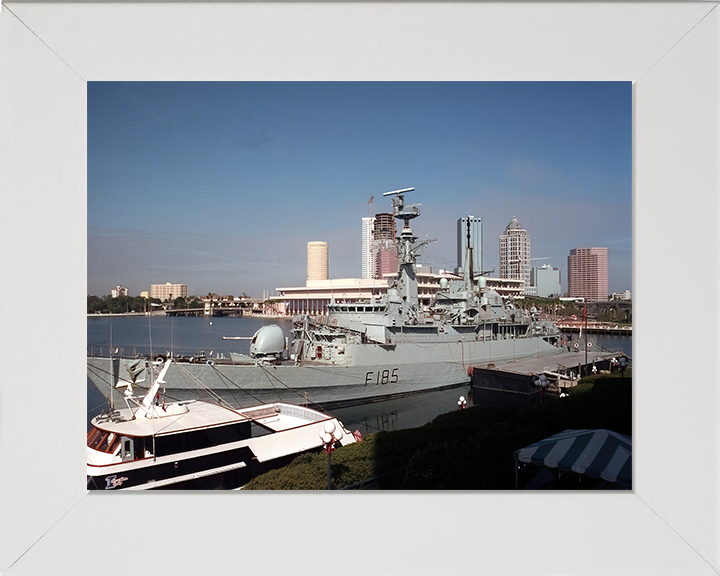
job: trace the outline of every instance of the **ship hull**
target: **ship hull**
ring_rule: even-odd
[[[197,396],[202,389],[208,389],[234,404],[281,401],[290,403],[337,407],[416,394],[420,392],[467,384],[470,380],[468,369],[475,366],[500,365],[535,357],[552,356],[564,351],[541,338],[515,338],[487,341],[402,343],[386,346],[374,344],[350,344],[346,348],[347,363],[291,362],[263,366],[234,364],[172,364],[166,376],[165,392],[169,398],[182,400]],[[88,378],[108,399],[111,394],[111,379],[115,385],[112,393],[116,401],[121,397],[123,380],[129,379],[126,366],[134,360],[114,359],[111,363],[109,358],[88,358]],[[137,386],[147,386],[146,382],[137,379]]]

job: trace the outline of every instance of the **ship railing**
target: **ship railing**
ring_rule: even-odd
[[[322,315],[317,316],[313,316],[309,317],[310,323],[317,326],[329,326],[333,327],[337,326],[337,318],[330,318],[326,316]]]
[[[164,359],[172,358],[177,361],[186,362],[203,362],[210,359],[224,359],[226,355],[222,352],[216,352],[211,355],[213,351],[195,350],[171,350],[165,347],[154,347],[152,350],[148,347],[114,347],[89,345],[87,348],[87,358],[108,358],[111,354],[113,358],[126,359],[130,359],[151,358],[156,359],[160,357]]]
[[[321,421],[330,417],[317,412],[317,411],[306,408],[302,406],[287,404],[278,404],[281,414],[297,418],[314,422]]]

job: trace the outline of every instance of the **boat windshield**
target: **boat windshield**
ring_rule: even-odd
[[[93,449],[111,454],[113,454],[120,445],[120,438],[117,434],[100,430],[97,428],[93,427],[87,435],[87,446]]]

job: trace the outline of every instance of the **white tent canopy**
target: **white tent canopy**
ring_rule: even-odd
[[[627,488],[632,488],[632,441],[630,436],[602,429],[592,429],[576,430],[570,429],[554,435],[514,452],[515,461],[582,474],[610,482],[615,482]]]

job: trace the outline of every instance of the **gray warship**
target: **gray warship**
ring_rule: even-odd
[[[421,204],[405,204],[405,194],[415,189],[408,188],[383,194],[392,197],[393,216],[404,224],[398,240],[398,274],[388,281],[387,293],[380,298],[349,303],[331,300],[326,315],[294,317],[291,337],[276,325],[263,326],[252,338],[248,355],[232,353],[229,360],[187,364],[179,371],[174,361],[166,380],[173,385],[164,391],[169,397],[179,399],[194,398],[200,385],[231,402],[284,402],[325,407],[337,407],[401,397],[423,392],[468,384],[472,367],[504,364],[531,358],[548,357],[548,366],[556,367],[550,357],[568,352],[560,343],[560,334],[554,323],[538,319],[488,287],[483,276],[474,277],[469,239],[463,279],[441,279],[440,287],[429,307],[419,301],[415,264],[418,250],[432,240],[417,242],[409,223],[421,214]],[[159,359],[88,357],[88,377],[106,397],[110,398],[110,390],[127,386],[145,386],[148,361]]]

